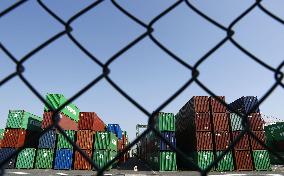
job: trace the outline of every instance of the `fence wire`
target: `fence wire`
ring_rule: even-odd
[[[198,9],[188,0],[181,0],[177,1],[161,13],[151,20],[149,24],[144,23],[121,6],[115,0],[111,0],[112,4],[121,12],[146,30],[147,31],[138,36],[132,41],[128,43],[125,47],[118,51],[104,63],[103,63],[82,45],[72,34],[72,23],[89,11],[94,9],[105,0],[98,0],[80,11],[66,21],[62,19],[45,4],[43,0],[37,0],[38,5],[43,9],[59,23],[64,26],[64,30],[59,32],[32,50],[22,58],[17,58],[0,42],[0,47],[7,56],[13,61],[16,66],[15,72],[9,75],[0,81],[0,86],[2,86],[13,78],[17,77],[29,88],[32,93],[50,109],[55,111],[52,118],[53,124],[39,134],[32,140],[27,143],[34,144],[39,137],[53,128],[55,128],[71,143],[75,150],[79,152],[96,170],[96,175],[103,175],[104,171],[118,159],[135,145],[152,130],[155,135],[161,138],[174,151],[184,159],[190,163],[199,171],[201,175],[205,175],[230,151],[245,134],[248,134],[275,156],[284,163],[284,159],[280,156],[272,149],[254,135],[250,128],[249,123],[248,115],[252,113],[259,105],[263,103],[278,86],[284,88],[284,83],[281,82],[283,78],[283,74],[281,70],[284,65],[284,60],[276,69],[270,66],[245,48],[234,39],[234,26],[252,11],[257,8],[274,20],[284,25],[284,20],[278,17],[267,9],[261,4],[262,0],[257,0],[235,19],[230,23],[228,27],[224,26],[208,16]],[[148,128],[125,148],[113,159],[101,168],[79,148],[77,144],[70,139],[58,124],[59,119],[57,114],[67,105],[79,97],[103,79],[107,80],[108,83],[124,97],[149,118],[148,124]],[[182,151],[174,146],[164,138],[160,132],[154,128],[154,118],[160,110],[161,111],[187,88],[194,82],[201,88],[230,110],[243,118],[242,124],[244,129],[236,139],[231,142],[228,148],[209,165],[206,169],[202,169],[192,162],[191,158]],[[191,78],[183,85],[152,113],[149,112],[109,77],[110,70],[109,67],[120,55],[127,51],[146,37],[147,37],[174,60],[192,72]],[[23,75],[25,68],[22,64],[28,60],[41,50],[54,42],[63,36],[67,36],[86,56],[102,68],[102,73],[80,90],[66,102],[57,109],[53,109],[45,100],[29,81]],[[211,54],[215,52],[228,41],[232,44],[256,63],[273,72],[275,81],[273,85],[264,94],[256,105],[247,114],[243,114],[231,108],[204,84],[198,79],[199,73],[198,68]],[[192,10],[201,17],[224,32],[227,35],[221,40],[198,60],[194,65],[190,65],[161,43],[152,33],[154,24],[184,2],[188,8]],[[15,10],[20,6],[29,1],[26,0],[20,0],[0,13],[0,19]],[[1,175],[5,174],[3,167],[5,163],[15,156],[27,146],[24,145],[6,159],[0,163],[1,169]]]

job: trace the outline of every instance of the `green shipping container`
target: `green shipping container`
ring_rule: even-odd
[[[176,153],[174,152],[163,151],[152,154],[152,157],[150,157],[152,168],[156,170],[163,171],[175,171],[177,170],[176,159]]]
[[[270,158],[271,164],[276,165],[283,165],[283,162],[279,160],[276,156],[270,153],[268,154],[270,154]],[[284,152],[277,152],[279,156],[280,155],[283,159],[284,157]]]
[[[107,163],[116,157],[117,153],[118,152],[106,150],[95,150],[93,154],[93,160],[100,168],[104,167]],[[111,169],[113,167],[111,166],[107,169]]]
[[[284,140],[284,122],[276,122],[276,123],[271,125],[265,126],[265,130],[266,136],[268,140],[272,138],[274,139],[272,140],[279,141]]]
[[[194,152],[190,154],[190,155],[195,163],[202,169],[206,169],[214,160],[214,153],[211,151],[197,151],[199,152]]]
[[[0,129],[0,140],[2,140],[4,136],[5,130],[6,129]]]
[[[67,101],[67,99],[63,96],[65,95],[59,94],[47,94],[46,96],[46,100],[49,105],[54,109],[57,109]],[[75,104],[70,103],[61,110],[61,112],[67,116],[71,119],[77,122],[79,121],[79,112],[80,112],[79,108],[74,105]],[[52,110],[52,109],[48,109],[47,106],[45,106],[44,111],[48,111]]]
[[[224,156],[222,160],[218,163],[216,170],[217,171],[222,171],[220,172],[227,171],[233,171],[234,169],[234,164],[233,159],[232,152],[230,152]],[[217,157],[221,155],[223,151],[217,151],[216,154]]]
[[[155,125],[156,129],[158,129],[160,131],[175,131],[175,117],[173,113],[169,113],[159,112],[158,116],[155,119]]]
[[[52,169],[54,157],[54,149],[38,149],[35,163],[35,168],[38,169]]]
[[[40,131],[41,129],[42,118],[32,114],[23,110],[9,110],[8,119],[7,118],[6,128],[18,128],[35,131]]]
[[[36,149],[34,148],[26,148],[20,152],[17,158],[16,164],[16,168],[21,169],[19,168],[26,169],[32,169],[34,166],[36,151]]]
[[[116,135],[110,132],[97,132],[95,133],[94,148],[96,150],[106,150],[117,151],[117,139]]]
[[[234,113],[230,113],[230,119],[232,131],[239,131],[244,130],[243,126],[242,125],[242,118],[236,114]]]
[[[270,159],[268,151],[264,150],[255,150],[254,152],[253,150],[253,155],[255,170],[260,171],[266,171],[271,170],[271,166]]]
[[[58,134],[57,149],[73,149],[73,147],[61,133]],[[74,143],[75,140],[75,131],[73,130],[65,130],[65,132],[69,138],[71,138]]]

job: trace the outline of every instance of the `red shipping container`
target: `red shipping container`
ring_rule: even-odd
[[[62,113],[59,113],[60,117],[59,126],[64,130],[73,130],[77,131],[78,129],[78,124],[74,121]],[[44,129],[51,125],[52,125],[52,118],[53,112],[49,111],[50,112],[44,112],[43,117],[42,125],[41,128]]]
[[[101,131],[105,131],[105,126],[106,126],[104,122],[99,118],[95,112],[80,112],[79,116],[79,120],[78,125],[79,130],[86,130]]]
[[[210,117],[210,113],[196,113],[195,116],[195,127],[196,131],[211,131],[211,124]]]
[[[229,118],[227,113],[212,113],[213,119],[214,131],[229,131]]]
[[[265,123],[263,119],[262,118],[260,113],[254,113],[250,114],[249,118],[250,126],[252,131],[263,131],[264,129],[264,125]]]
[[[246,170],[248,171],[253,170],[253,164],[252,160],[251,153],[250,151],[240,150],[242,151],[237,150],[234,152],[235,158],[236,167],[235,165],[236,170],[240,171],[244,171]]]
[[[207,96],[193,96],[190,101],[194,108],[195,112],[210,112],[209,107],[209,97]]]
[[[128,143],[128,139],[126,137],[124,133],[122,136],[122,140],[124,145]]]
[[[38,143],[38,139],[32,146],[32,144],[28,144],[27,141],[33,138],[38,132],[35,132],[27,131],[23,129],[5,129],[5,131],[1,146],[1,147],[6,148],[17,148],[22,147],[26,142],[28,145],[28,147],[37,147]]]
[[[251,136],[250,137],[252,150],[265,150],[265,147],[264,147],[259,143]],[[253,132],[257,138],[263,142],[264,144],[265,142],[265,135],[264,131],[253,131]]]
[[[122,149],[123,145],[123,140],[119,140],[118,138],[118,144],[117,142],[118,146],[117,144],[118,151],[121,151],[123,148]],[[149,145],[149,144],[148,143],[148,145]]]
[[[226,113],[227,111],[227,110],[226,106],[225,106],[218,101],[219,100],[212,98],[214,97],[210,97],[210,104],[212,112],[219,113]],[[225,96],[218,96],[218,98],[225,102]]]
[[[248,134],[245,134],[240,140],[234,147],[235,150],[250,150],[249,138]],[[233,140],[237,138],[238,135],[239,137],[240,133],[239,131],[234,131],[233,133],[232,131],[233,139]]]
[[[77,132],[77,142],[76,142],[78,146],[82,149],[93,149],[93,145],[94,137],[95,132],[91,130],[80,130],[78,131]]]
[[[216,132],[215,135],[215,144],[216,150],[226,150],[228,147],[231,141],[230,138],[230,133],[226,131],[224,132]]]
[[[75,153],[74,165],[74,169],[77,170],[91,170],[92,168],[91,164],[86,160],[83,157],[77,150]],[[90,158],[92,158],[92,150],[83,150],[87,155]]]
[[[212,133],[210,132],[197,132],[196,135],[196,149],[197,151],[208,150],[213,150],[213,148]]]

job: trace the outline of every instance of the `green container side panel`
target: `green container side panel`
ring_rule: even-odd
[[[118,152],[106,150],[95,150],[93,153],[93,160],[98,166],[98,167],[102,168],[103,167],[110,161],[116,157],[117,153]],[[108,169],[108,170],[112,168],[112,167],[111,165]]]
[[[161,131],[175,131],[175,117],[173,113],[169,113],[159,112],[158,117],[156,119],[155,125],[158,130]]]
[[[95,150],[106,150],[117,151],[117,138],[115,134],[111,132],[96,132],[95,135],[94,146]]]
[[[229,153],[225,155],[221,161],[219,162],[218,163],[216,170],[217,171],[233,171],[234,169],[234,164],[233,159],[232,152],[229,152]],[[216,154],[217,157],[221,155],[223,151],[217,151]]]
[[[237,131],[244,130],[243,126],[242,125],[242,119],[241,117],[234,113],[230,113],[230,118],[232,131]]]
[[[191,155],[189,155],[198,166],[202,169],[206,169],[214,160],[214,153],[211,151],[199,151],[197,152],[193,152],[189,154]]]
[[[35,168],[38,169],[52,169],[54,158],[54,149],[38,149],[35,163]]]
[[[0,129],[0,140],[2,140],[4,136],[5,130],[6,129]]]
[[[34,166],[36,151],[36,149],[34,148],[26,148],[20,152],[17,158],[16,164],[16,168],[21,169],[19,168],[28,169],[32,169]]]
[[[284,140],[284,122],[276,122],[276,123],[271,125],[265,126],[265,132],[268,139],[271,138],[272,138],[276,141],[280,141]]]
[[[254,152],[253,150],[253,155],[255,170],[262,171],[260,170],[266,171],[271,170],[271,165],[270,158],[269,154],[267,150],[255,150]]]
[[[73,149],[73,147],[61,133],[58,134],[57,149]],[[69,138],[71,138],[74,143],[75,141],[75,131],[73,130],[65,130],[65,132]]]
[[[276,165],[283,165],[283,162],[279,160],[276,156],[271,153],[269,153],[270,157],[271,164]],[[284,158],[284,152],[277,152],[279,156],[282,156],[280,157]]]
[[[57,109],[67,101],[67,99],[63,96],[65,95],[59,94],[47,94],[46,96],[46,100],[49,105],[54,109]],[[71,103],[67,105],[60,111],[64,114],[76,122],[80,121],[79,120],[79,113],[80,111],[78,107]],[[44,108],[44,111],[49,111],[48,107],[46,105]]]
[[[162,151],[164,152],[158,152],[153,154],[148,157],[150,157],[150,161],[151,165],[154,170],[165,171],[175,171],[177,170],[176,157],[176,153],[174,152]]]
[[[35,131],[40,131],[41,129],[42,118],[35,115],[31,113],[27,112],[23,110],[9,110],[8,119],[7,118],[6,128],[18,128]]]

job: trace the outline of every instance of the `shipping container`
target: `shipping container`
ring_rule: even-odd
[[[160,151],[162,152],[157,152],[152,154],[152,157],[150,161],[151,163],[152,169],[160,171],[175,171],[177,170],[176,157],[176,153],[174,152],[164,151]]]
[[[234,147],[235,150],[250,150],[250,145],[249,138],[248,134],[244,134],[244,135],[240,140]],[[239,136],[241,132],[237,131],[233,131],[235,132],[232,132],[233,139],[234,141],[237,137],[238,136]]]
[[[227,111],[227,110],[226,106],[225,106],[216,99],[214,97],[210,97],[210,102],[211,112],[218,113],[226,113]],[[218,96],[218,98],[222,100],[224,103],[225,101],[225,96]]]
[[[60,133],[58,134],[57,149],[73,149],[73,148],[72,144],[68,142],[66,138]],[[70,139],[74,142],[75,142],[75,131],[73,130],[65,130],[65,132]]]
[[[23,129],[33,131],[41,131],[41,128],[42,118],[30,113],[23,110],[9,110],[8,118],[6,124],[6,128],[21,129]]]
[[[211,129],[211,126],[210,113],[196,113],[193,121],[193,125],[196,131],[200,132],[205,131],[209,131],[210,133]]]
[[[227,171],[233,171],[234,169],[234,164],[232,152],[231,151],[225,155],[222,159],[222,160],[219,161],[216,168],[216,171],[222,172]],[[216,156],[219,157],[222,153],[224,151],[216,151]]]
[[[50,109],[46,106],[44,107],[44,111],[53,111],[57,109],[66,102],[67,102],[67,99],[63,96],[65,95],[59,94],[47,94],[46,96],[46,100],[48,104],[53,108],[51,109]],[[71,103],[67,105],[60,111],[71,119],[77,122],[78,122],[79,118],[79,108],[74,105],[74,104]]]
[[[76,122],[68,117],[62,113],[59,113],[59,117],[60,119],[59,123],[58,123],[60,127],[64,130],[76,130],[74,131],[78,130],[78,126],[77,122]],[[52,116],[54,112],[48,111],[49,112],[44,112],[43,117],[42,125],[41,127],[42,129],[46,129],[48,127],[53,124],[52,117]]]
[[[95,135],[94,149],[97,150],[108,150],[117,151],[117,138],[114,133],[110,132],[96,132]]]
[[[1,148],[0,151],[0,161],[3,161],[8,158],[15,152],[16,152],[16,149],[12,148]],[[16,156],[10,159],[9,160],[8,162],[3,165],[3,168],[8,169],[14,169],[16,164]]]
[[[90,130],[104,132],[106,127],[106,125],[105,124],[95,112],[80,112],[79,117],[80,118],[78,124],[78,129],[81,130]]]
[[[258,101],[257,97],[253,96],[244,96],[240,98],[229,104],[230,107],[236,111],[239,111],[237,112],[245,114],[252,113],[259,113],[260,111],[258,105],[257,107]],[[257,106],[255,109],[254,106]]]
[[[260,171],[260,170],[265,171],[271,170],[271,165],[268,151],[266,150],[255,150],[254,152],[253,150],[253,155],[255,170]]]
[[[244,171],[245,170],[249,171],[253,170],[253,164],[252,160],[251,153],[250,151],[242,150],[236,150],[234,151],[235,161],[235,166],[236,170],[240,171]]]
[[[1,141],[4,137],[5,129],[0,129],[0,139]]]
[[[193,131],[202,132],[211,132],[211,122],[210,113],[202,113],[184,114],[182,117],[180,111],[176,116],[176,132],[179,133],[192,133]]]
[[[38,148],[54,149],[56,145],[56,139],[57,135],[56,134],[56,130],[52,129],[48,131],[39,138],[39,143]]]
[[[98,166],[100,168],[104,167],[105,165],[113,159],[115,158],[117,153],[115,151],[103,150],[95,150],[93,154],[93,160]],[[110,169],[113,167],[111,166],[108,168],[106,169]]]
[[[272,125],[265,126],[265,133],[267,137],[268,138],[272,138],[277,141],[284,141],[284,122],[277,122],[274,124],[270,124]]]
[[[242,124],[242,117],[241,117],[234,113],[230,113],[230,122],[231,130],[234,131],[240,131],[244,130],[244,128]]]
[[[71,149],[58,149],[60,150],[56,150],[56,154],[54,166],[54,169],[59,170],[71,170],[72,168],[73,154],[73,150]]]
[[[264,131],[264,125],[265,123],[263,118],[262,118],[260,113],[252,113],[247,117],[249,117],[250,127],[252,131]]]
[[[16,168],[19,169],[30,169],[34,168],[35,159],[36,153],[36,149],[34,148],[26,148],[24,149],[18,154],[16,164]]]
[[[37,134],[38,136],[37,132],[33,131],[29,131],[22,129],[6,129],[5,132],[4,137],[2,141],[1,147],[4,148],[18,148],[26,144],[27,146],[33,148],[38,146],[38,140],[36,139],[32,142],[34,143],[28,143],[29,140],[34,139]]]
[[[173,113],[171,113],[159,112],[157,116],[154,118],[155,128],[160,131],[175,131],[175,117]]]
[[[206,169],[214,160],[214,155],[213,151],[199,151],[197,152],[193,152],[189,155],[198,166],[202,169]],[[193,167],[188,164],[190,163],[187,163],[188,167],[187,168],[193,169],[195,168],[191,168]]]
[[[119,151],[123,150],[123,140],[117,140],[117,150]]]
[[[250,138],[252,150],[265,150],[265,147],[263,146],[258,142],[251,136],[250,137]],[[265,143],[265,136],[264,131],[253,131],[253,135],[254,133],[255,135],[258,139],[264,143]]]
[[[213,150],[213,146],[212,133],[210,132],[197,132],[196,135],[196,142],[194,141],[189,141],[194,144],[196,143],[196,147],[194,146],[193,150],[199,151],[208,150]],[[193,133],[192,135],[194,135]]]
[[[94,137],[95,132],[91,130],[80,130],[78,131],[77,132],[77,142],[76,142],[78,146],[82,149],[87,150],[93,149]]]
[[[228,114],[226,113],[212,113],[213,122],[214,130],[215,131],[229,131],[229,123]]]
[[[119,125],[120,124],[108,124],[107,127],[107,131],[110,132],[114,133],[117,137],[118,139],[122,139],[122,131]]]
[[[77,170],[92,170],[92,165],[86,160],[84,158],[77,150],[75,153],[74,165],[74,169]],[[92,158],[92,150],[83,150],[83,152],[85,152],[89,158]]]
[[[54,149],[37,149],[37,155],[35,161],[35,169],[52,169],[54,160]]]
[[[230,133],[226,131],[221,131],[223,132],[215,132],[215,150],[226,150],[228,147],[231,141],[230,138]]]

